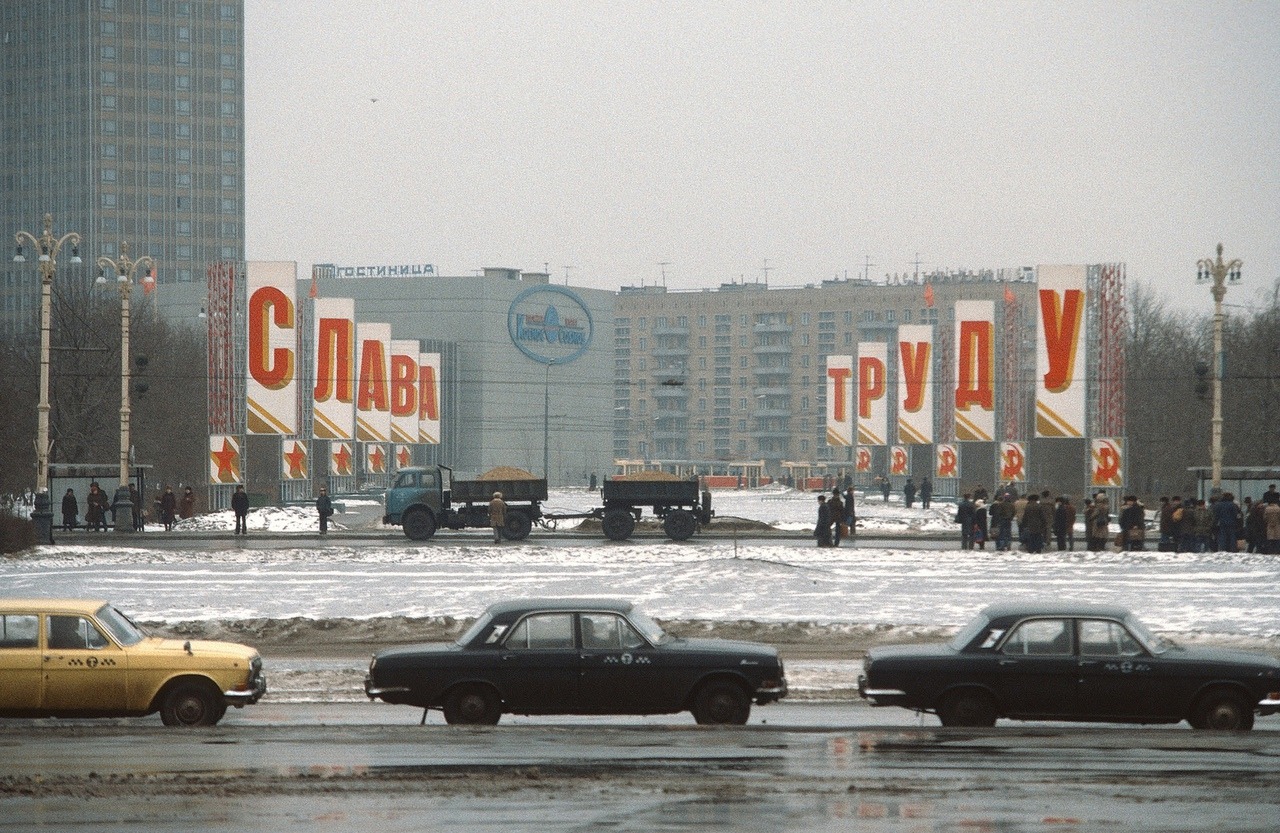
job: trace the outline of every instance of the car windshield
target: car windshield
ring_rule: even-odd
[[[109,605],[105,605],[96,612],[97,621],[109,630],[118,643],[125,646],[133,645],[143,640],[147,634],[133,620],[115,608]]]
[[[652,618],[640,611],[634,609],[628,614],[628,618],[634,627],[652,644],[656,645],[670,640],[671,638]]]
[[[1154,654],[1161,654],[1175,646],[1172,642],[1150,631],[1143,623],[1132,617],[1127,617],[1125,623],[1129,630]]]
[[[472,643],[490,624],[494,617],[487,611],[482,614],[464,634],[457,638],[456,643],[460,646],[466,646]]]
[[[952,649],[958,651],[962,650],[981,632],[988,626],[989,620],[985,615],[979,614],[959,631],[949,644]]]

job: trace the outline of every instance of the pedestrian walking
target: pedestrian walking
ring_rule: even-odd
[[[1087,541],[1087,549],[1093,552],[1100,552],[1106,549],[1109,536],[1110,521],[1109,501],[1104,492],[1097,492],[1094,498],[1092,508],[1092,516],[1087,521],[1086,537]]]
[[[165,491],[160,501],[161,519],[166,531],[171,531],[176,518],[177,508],[177,497],[173,492],[172,487],[166,486]]]
[[[917,487],[912,478],[908,477],[903,489],[905,507],[912,508],[917,491]]]
[[[79,512],[78,503],[72,488],[68,488],[62,500],[61,509],[63,521],[63,529],[68,531],[78,527],[78,516]]]
[[[844,503],[845,517],[848,530],[846,536],[851,542],[855,540],[857,525],[857,518],[854,492],[851,485],[845,489]]]
[[[832,489],[832,496],[827,503],[829,513],[831,517],[832,535],[832,546],[838,547],[842,538],[843,528],[845,521],[845,511],[839,488]]]
[[[932,495],[933,491],[933,487],[930,479],[926,477],[922,481],[919,488],[919,494],[921,501],[921,506],[926,509],[930,508]]]
[[[889,476],[881,476],[876,479],[879,482],[884,502],[888,504],[891,491],[891,484]]]
[[[1069,551],[1074,549],[1074,526],[1077,513],[1068,496],[1063,495],[1058,497],[1054,513],[1054,533],[1058,551]]]
[[[249,498],[242,485],[237,485],[231,500],[231,505],[235,518],[235,529],[234,534],[241,535],[247,535],[247,516],[249,509]]]
[[[500,543],[502,530],[505,526],[506,520],[506,505],[503,499],[502,493],[495,491],[489,504],[489,521],[493,529],[494,541],[495,544]]]
[[[960,528],[961,544],[962,550],[972,550],[973,538],[973,529],[975,504],[971,499],[971,493],[964,493],[957,505],[954,521]]]
[[[1240,508],[1234,501],[1234,493],[1226,492],[1212,505],[1211,510],[1213,514],[1217,531],[1217,551],[1224,552],[1237,552],[1237,544],[1242,528],[1242,518]]]
[[[183,519],[190,519],[194,517],[195,511],[196,497],[192,487],[189,486],[185,488],[182,498],[179,503],[179,517]]]
[[[316,500],[316,506],[319,523],[319,531],[322,535],[327,533],[329,518],[334,512],[331,500],[327,493],[327,487],[320,487],[319,494]]]
[[[814,533],[818,547],[824,547],[831,546],[831,535],[830,531],[831,519],[830,508],[827,503],[825,494],[820,494],[817,499],[819,504],[817,520]]]
[[[89,493],[87,498],[86,525],[89,531],[106,531],[106,513],[109,502],[107,497],[96,482],[91,482]]]
[[[1014,505],[1012,495],[1004,493],[989,510],[990,525],[994,532],[996,551],[1006,551],[1010,549],[1012,544],[1012,526],[1014,518]]]

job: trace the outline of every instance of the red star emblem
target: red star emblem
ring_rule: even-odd
[[[291,449],[283,455],[288,466],[289,478],[301,478],[306,476],[305,466],[307,455],[305,450],[300,443],[295,442],[291,444]]]
[[[376,445],[371,447],[368,453],[368,459],[369,469],[371,473],[381,473],[385,471],[385,453],[380,445]]]
[[[406,446],[398,446],[397,451],[397,464],[399,468],[404,468],[409,466],[411,462],[411,454],[409,448]]]
[[[339,444],[337,452],[332,453],[336,471],[338,475],[351,475],[351,455],[346,444]]]
[[[217,472],[216,479],[220,482],[229,482],[235,480],[239,452],[232,444],[229,438],[224,438],[221,451],[211,451],[211,458],[217,465]]]

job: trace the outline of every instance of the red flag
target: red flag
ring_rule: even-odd
[[[1004,299],[1006,303],[1013,303],[1015,300],[1015,296],[1011,289],[1006,286],[1004,290]]]
[[[318,297],[318,289],[316,280],[314,276],[308,293],[310,298],[314,299]]]
[[[926,307],[934,307],[934,291],[931,283],[926,283],[924,289],[924,299]]]

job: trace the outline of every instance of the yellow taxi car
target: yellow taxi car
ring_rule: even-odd
[[[96,717],[141,716],[159,712],[165,726],[210,726],[218,723],[230,705],[238,708],[255,703],[267,692],[261,658],[254,648],[234,643],[161,638],[148,635],[133,621],[106,601],[0,598],[0,717]]]

